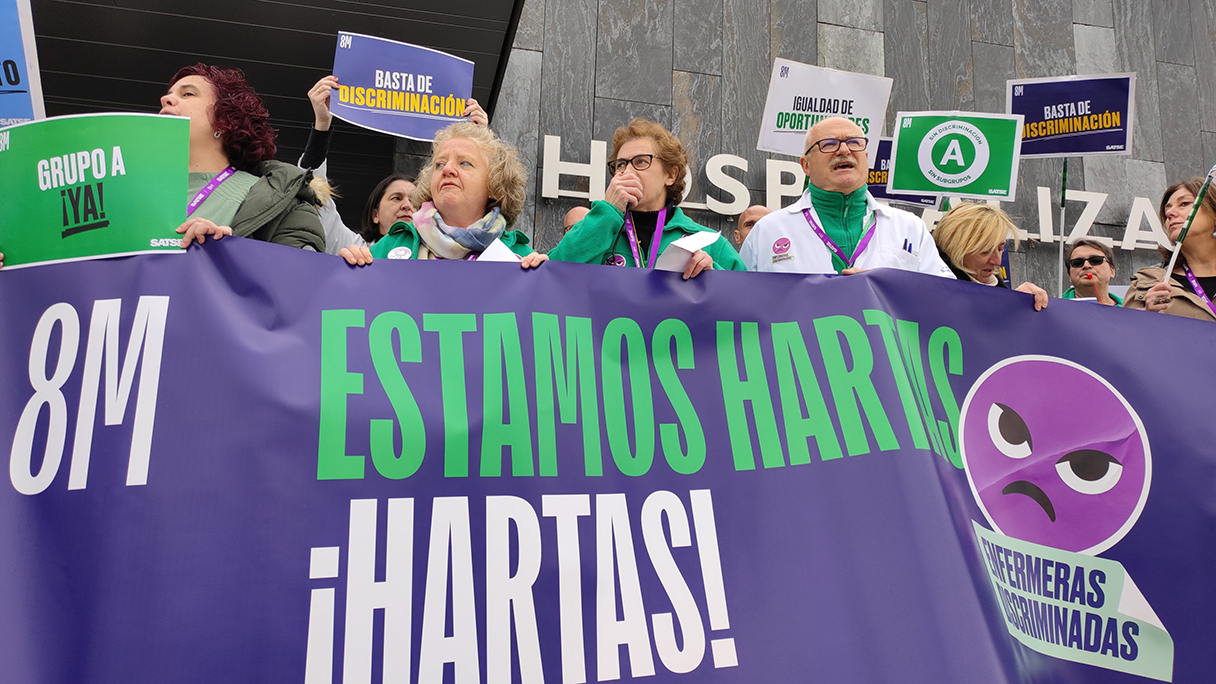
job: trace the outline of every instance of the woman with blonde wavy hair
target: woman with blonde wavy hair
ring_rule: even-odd
[[[1011,235],[1017,244],[1016,229],[1010,217],[1000,208],[978,203],[961,203],[950,209],[939,221],[933,233],[937,247],[947,265],[959,280],[1010,289],[1010,285],[998,275],[1006,242]],[[1025,282],[1016,291],[1032,294],[1036,311],[1047,306],[1048,294],[1033,283]]]
[[[498,138],[489,128],[462,121],[441,130],[434,139],[431,155],[418,177],[411,201],[416,208],[411,223],[399,221],[369,250],[365,247],[345,248],[338,253],[353,265],[363,265],[375,258],[414,259],[474,260],[495,242],[499,242],[520,257],[523,268],[533,268],[548,258],[531,250],[527,236],[516,228],[516,221],[523,209],[527,175],[514,147]]]

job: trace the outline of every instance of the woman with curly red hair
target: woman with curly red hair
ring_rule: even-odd
[[[203,242],[206,235],[233,235],[324,252],[324,234],[315,206],[315,193],[310,186],[311,172],[274,160],[276,131],[269,125],[267,108],[240,71],[199,64],[178,70],[161,102],[161,114],[187,116],[190,120],[188,219],[176,231],[183,234],[182,248],[194,241]]]

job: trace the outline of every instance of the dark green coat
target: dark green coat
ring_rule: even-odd
[[[272,160],[258,163],[249,173],[259,177],[238,209],[231,223],[233,235],[299,248],[310,247],[319,253],[325,250],[324,232],[315,205],[315,194],[309,185],[313,173],[292,165]]]

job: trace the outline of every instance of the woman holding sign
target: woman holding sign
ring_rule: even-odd
[[[612,160],[607,163],[611,178],[603,200],[594,202],[588,215],[571,228],[549,255],[555,260],[607,265],[654,268],[659,256],[674,243],[686,237],[703,235],[695,239],[683,275],[686,280],[708,269],[747,270],[729,241],[719,235],[713,240],[714,231],[691,220],[677,207],[683,196],[688,157],[680,141],[660,124],[639,117],[614,132]]]
[[[1003,210],[986,204],[962,203],[950,209],[939,221],[933,235],[938,249],[947,265],[958,279],[1010,290],[1010,284],[999,276],[999,270],[1008,236],[1013,235],[1016,243],[1015,225]],[[1047,306],[1048,298],[1046,291],[1027,281],[1015,290],[1033,295],[1035,310],[1041,310]]]
[[[1163,267],[1140,269],[1133,278],[1122,306],[1201,320],[1216,321],[1216,240],[1216,192],[1209,191],[1204,196],[1181,246],[1177,264],[1167,279]],[[1177,240],[1203,183],[1202,177],[1172,184],[1165,192],[1160,203],[1160,218],[1172,242]],[[1167,261],[1171,255],[1171,251],[1161,250]]]
[[[412,198],[415,209],[411,222],[399,221],[392,224],[387,234],[371,247],[345,248],[338,253],[353,265],[369,264],[373,258],[475,260],[494,251],[494,260],[517,258],[525,269],[537,266],[549,258],[532,250],[524,233],[513,228],[524,204],[527,176],[515,148],[499,139],[489,128],[469,122],[451,124],[436,134],[431,155],[418,177]]]
[[[196,240],[201,244],[207,235],[219,237],[234,235],[324,252],[324,233],[314,204],[316,195],[310,186],[311,172],[274,160],[276,131],[270,126],[265,105],[240,71],[199,64],[178,70],[167,93],[161,99],[161,114],[185,116],[190,119],[188,218],[176,231],[183,234],[182,248]]]

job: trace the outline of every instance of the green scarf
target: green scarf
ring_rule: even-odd
[[[865,217],[867,206],[867,189],[865,185],[847,195],[842,193],[823,190],[811,185],[809,188],[814,209],[826,234],[840,247],[843,252],[852,256],[863,234]],[[832,258],[833,269],[838,273],[847,267],[846,263],[833,253]]]

